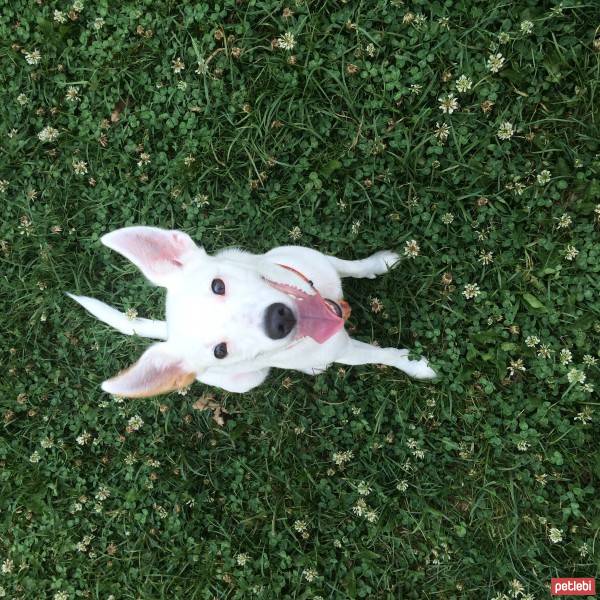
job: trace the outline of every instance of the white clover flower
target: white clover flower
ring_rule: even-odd
[[[534,25],[532,21],[528,20],[523,20],[520,24],[520,28],[521,32],[525,35],[530,35],[533,31]]]
[[[59,134],[58,130],[50,126],[45,126],[37,135],[39,140],[44,143],[49,143],[54,141],[58,138]]]
[[[67,18],[65,13],[59,10],[54,10],[53,15],[53,20],[57,23],[62,24],[66,22]]]
[[[446,114],[451,114],[459,108],[458,102],[454,94],[449,94],[445,97],[440,97],[438,100],[440,103],[439,107],[442,112]]]
[[[378,516],[376,512],[372,510],[367,510],[364,515],[366,520],[371,523],[377,522]]]
[[[560,351],[559,361],[560,359],[561,364],[566,365],[572,362],[572,354],[570,350],[566,348],[565,348]]]
[[[74,86],[69,86],[66,93],[65,98],[66,101],[71,102],[76,102],[80,99],[79,97],[79,93],[78,89]]]
[[[126,310],[125,315],[128,320],[134,320],[137,318],[138,314],[137,310],[133,308],[130,308]]]
[[[480,295],[481,291],[477,283],[473,283],[465,285],[462,293],[466,299],[470,299],[475,298]]]
[[[540,338],[539,337],[534,335],[529,335],[525,340],[525,344],[529,347],[533,347],[537,346],[540,342]]]
[[[548,183],[550,181],[551,177],[551,173],[548,169],[543,169],[537,176],[537,181],[539,185],[544,185]]]
[[[521,196],[526,188],[526,187],[523,183],[519,181],[515,181],[514,186],[513,184],[513,189],[516,195]]]
[[[151,156],[149,153],[145,152],[141,152],[139,157],[139,161],[137,163],[138,167],[142,167],[147,164],[151,163]]]
[[[444,123],[440,124],[439,122],[436,122],[435,136],[442,143],[446,141],[449,135],[449,128],[448,124]]]
[[[397,483],[396,488],[399,492],[405,492],[408,488],[409,486],[407,481],[405,480],[401,480]]]
[[[294,34],[291,32],[287,32],[277,39],[277,46],[285,50],[289,50],[289,51],[293,50],[296,45]]]
[[[295,521],[293,525],[294,529],[299,533],[303,533],[303,532],[307,531],[308,527],[305,521],[303,520],[295,520]]]
[[[580,421],[584,426],[592,421],[593,414],[591,406],[587,406],[574,417],[574,421]]]
[[[565,252],[565,256],[566,260],[572,261],[578,256],[579,252],[573,245],[567,245]]]
[[[361,499],[358,499],[355,505],[351,509],[354,514],[360,517],[364,516],[364,514],[367,509],[367,505],[364,499],[360,498]]]
[[[509,587],[511,588],[511,592],[510,593],[513,598],[515,598],[524,593],[524,587],[522,583],[515,579],[510,582]]]
[[[32,52],[24,51],[24,56],[27,63],[31,65],[37,65],[41,61],[42,57],[41,53],[36,49]]]
[[[420,253],[420,248],[416,240],[413,239],[406,242],[404,249],[404,255],[410,258],[416,258]]]
[[[572,368],[567,374],[567,378],[570,383],[584,383],[586,379],[586,376],[584,372],[576,368]]]
[[[140,416],[139,415],[135,415],[128,420],[127,429],[128,432],[133,432],[137,431],[143,426],[144,422]]]
[[[554,527],[549,529],[549,538],[551,542],[555,544],[560,542],[563,541],[563,531],[560,529]]]
[[[419,28],[423,26],[427,21],[427,17],[420,13],[416,15],[415,16],[413,20],[413,24],[415,28]]]
[[[86,162],[82,160],[77,160],[73,159],[72,165],[74,172],[78,175],[83,175],[87,174],[88,170],[87,166],[87,162]]]
[[[478,259],[483,265],[487,265],[492,263],[493,261],[493,253],[490,251],[486,252],[482,251]]]
[[[459,93],[465,93],[471,90],[473,82],[470,78],[463,74],[457,79],[456,84],[456,88]]]
[[[487,68],[493,73],[497,73],[501,69],[505,62],[505,59],[501,53],[497,53],[495,54],[491,54],[488,58],[487,64]]]
[[[364,481],[360,481],[357,486],[357,490],[360,496],[365,496],[369,495],[372,490],[372,488]]]
[[[91,437],[92,437],[90,433],[84,430],[76,439],[77,444],[82,446],[87,444],[91,439]]]
[[[572,223],[572,219],[570,215],[568,213],[564,213],[559,219],[557,226],[558,229],[561,229],[569,227]]]
[[[185,68],[185,64],[182,59],[179,57],[172,61],[172,68],[175,74],[178,74],[182,72]]]
[[[353,453],[350,449],[346,451],[334,453],[332,458],[334,463],[339,466],[343,466],[353,458]]]
[[[497,135],[501,140],[507,140],[511,138],[514,134],[514,127],[512,123],[506,121],[501,124],[498,130]]]
[[[198,61],[197,63],[197,67],[195,71],[196,75],[204,75],[208,73],[209,69],[208,61],[201,57]]]
[[[12,559],[6,558],[3,562],[1,566],[0,571],[4,574],[9,574],[13,572],[14,567],[14,563]]]
[[[110,497],[110,490],[105,486],[100,486],[97,491],[94,498],[100,502],[104,502],[103,501]]]
[[[515,360],[511,360],[509,367],[506,368],[509,372],[510,377],[513,377],[517,371],[522,371],[522,372],[526,371],[526,367],[524,366],[524,362],[522,358],[520,358]]]

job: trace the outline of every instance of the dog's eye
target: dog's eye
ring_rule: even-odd
[[[224,282],[220,279],[214,279],[211,284],[211,288],[214,294],[220,295],[224,295],[225,293],[225,286]]]
[[[228,353],[227,348],[227,344],[223,342],[214,347],[214,356],[218,359],[222,359],[226,357]]]

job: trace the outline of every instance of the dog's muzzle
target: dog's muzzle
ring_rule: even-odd
[[[282,303],[275,303],[266,308],[264,322],[265,330],[268,337],[275,340],[284,338],[292,331],[296,324],[296,319],[291,309]]]

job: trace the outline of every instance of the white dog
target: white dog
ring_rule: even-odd
[[[181,231],[139,226],[120,229],[102,236],[102,242],[134,263],[151,282],[167,288],[166,322],[137,318],[132,319],[98,300],[68,294],[95,316],[123,333],[164,340],[151,346],[133,366],[101,385],[106,392],[125,397],[146,397],[168,392],[188,385],[195,380],[233,392],[245,392],[261,384],[272,367],[298,370],[311,375],[321,372],[334,362],[349,365],[377,363],[393,366],[418,379],[431,379],[436,376],[425,359],[409,360],[407,349],[381,348],[351,339],[343,327],[349,308],[342,298],[341,277],[372,278],[389,270],[400,258],[395,252],[383,251],[362,260],[342,260],[305,247],[283,245],[259,256],[237,249],[227,249],[210,256]]]

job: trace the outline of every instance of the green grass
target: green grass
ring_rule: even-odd
[[[14,0],[0,10],[0,93],[1,307],[0,594],[19,599],[378,598],[546,598],[551,576],[596,576],[600,554],[598,388],[600,325],[599,283],[600,153],[600,6],[594,1],[564,2],[562,10],[547,1],[294,1],[288,19],[274,0],[194,2],[85,3],[79,11],[63,3]],[[232,244],[257,252],[292,241],[349,259],[417,240],[421,252],[375,281],[348,281],[344,290],[354,310],[350,325],[357,339],[413,348],[431,358],[442,378],[434,385],[416,383],[397,371],[369,366],[330,370],[315,378],[292,372],[274,371],[264,385],[241,397],[210,389],[232,414],[223,429],[191,405],[210,390],[197,383],[186,394],[120,402],[102,393],[99,383],[136,359],[148,341],[117,335],[68,299],[64,291],[87,294],[148,317],[162,318],[164,296],[123,259],[99,244],[101,234],[133,223],[184,229],[210,252]],[[454,93],[460,107],[444,115],[438,98]],[[292,51],[271,46],[286,31],[295,35]],[[506,59],[496,74],[487,67],[488,57],[499,52]],[[37,134],[48,125],[58,130],[57,140],[41,142]],[[471,89],[459,94],[455,84],[462,74],[472,81]],[[137,432],[127,432],[128,420],[138,414],[144,423]],[[496,135],[505,121],[515,130],[510,140]],[[38,64],[28,64],[24,51],[42,53]],[[469,300],[462,291],[476,283],[480,293]],[[342,466],[333,459],[340,452],[353,453]],[[177,75],[171,67],[179,56],[186,67]],[[381,313],[370,310],[373,297],[384,303]],[[76,174],[73,161],[84,161],[87,173]],[[64,24],[53,20],[54,9],[64,10]],[[447,141],[435,136],[446,122]]]

